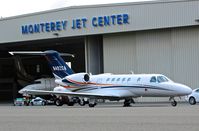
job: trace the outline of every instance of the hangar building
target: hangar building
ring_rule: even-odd
[[[84,6],[75,6],[24,15],[0,19],[0,96],[5,100],[11,99],[17,96],[17,91],[19,88],[16,81],[17,77],[14,61],[12,57],[8,54],[8,51],[25,51],[29,50],[33,51],[38,50],[42,51],[52,49],[61,52],[65,52],[75,54],[75,58],[65,58],[66,61],[71,61],[74,72],[80,72],[85,71],[94,74],[106,72],[113,73],[131,73],[132,70],[135,73],[160,73],[164,74],[173,80],[177,82],[183,83],[193,88],[199,87],[199,7],[199,0],[171,0],[167,1],[158,1],[130,3]],[[26,71],[31,75],[38,77],[42,77],[42,75],[51,75],[50,71],[44,59],[31,58],[22,59]]]

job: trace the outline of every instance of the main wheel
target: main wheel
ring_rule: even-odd
[[[85,106],[86,103],[83,99],[78,102],[80,106]]]
[[[89,103],[89,107],[95,107],[96,105],[96,103],[92,104],[93,103]]]
[[[68,102],[67,105],[70,106],[74,106],[75,103],[73,102]]]
[[[196,101],[194,97],[190,97],[189,99],[189,103],[192,105],[195,105],[196,103]]]
[[[63,104],[63,103],[60,99],[56,99],[55,102],[56,106],[62,106]]]
[[[171,104],[171,105],[175,107],[177,104],[177,102],[176,101],[172,101]]]
[[[125,99],[123,107],[130,107],[131,105],[131,99]]]

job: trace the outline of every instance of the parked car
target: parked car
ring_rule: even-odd
[[[185,97],[186,100],[192,105],[194,105],[199,102],[199,88],[195,89],[194,89],[191,94]]]
[[[14,101],[14,106],[21,106],[25,105],[26,102],[24,98],[16,98]]]
[[[35,97],[37,98],[31,100],[30,103],[30,105],[38,105],[43,106],[47,104],[47,101],[46,100],[39,97]]]

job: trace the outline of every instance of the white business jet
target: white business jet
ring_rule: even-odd
[[[62,100],[64,96],[69,98],[68,106],[74,104],[73,98],[79,98],[79,105],[85,105],[85,98],[89,99],[88,100],[89,107],[94,107],[97,103],[97,99],[120,100],[124,100],[124,106],[129,106],[133,102],[133,98],[141,97],[170,97],[171,105],[176,107],[177,103],[173,97],[178,97],[188,95],[192,92],[191,88],[185,85],[173,82],[165,76],[161,74],[116,74],[118,75],[112,74],[108,74],[90,75],[87,73],[74,73],[68,66],[60,56],[58,52],[51,50],[47,51],[41,52],[9,52],[12,54],[25,54],[40,55],[44,55],[48,62],[50,66],[55,77],[55,81],[59,86],[55,87],[53,91],[29,90],[24,90],[24,92],[32,94],[50,94],[58,96],[56,100],[56,105],[61,105],[63,104]]]

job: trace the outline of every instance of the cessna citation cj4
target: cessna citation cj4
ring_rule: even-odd
[[[44,55],[48,62],[50,66],[55,77],[55,82],[60,86],[55,87],[53,91],[35,90],[24,90],[25,93],[34,94],[44,94],[42,95],[51,94],[57,96],[56,103],[58,105],[63,105],[62,99],[65,97],[69,98],[68,105],[73,105],[78,100],[79,105],[84,105],[88,102],[89,107],[94,107],[97,103],[97,99],[120,100],[124,100],[124,106],[129,106],[133,102],[133,98],[141,97],[170,97],[171,105],[176,107],[177,103],[173,97],[178,97],[188,95],[192,92],[191,88],[185,85],[173,82],[165,76],[161,74],[123,74],[119,75],[111,74],[106,74],[90,75],[87,73],[74,73],[68,66],[60,56],[58,52],[51,50],[48,51],[40,52],[9,52],[12,54],[16,53],[25,54],[40,55]],[[85,101],[86,98],[88,101]]]

